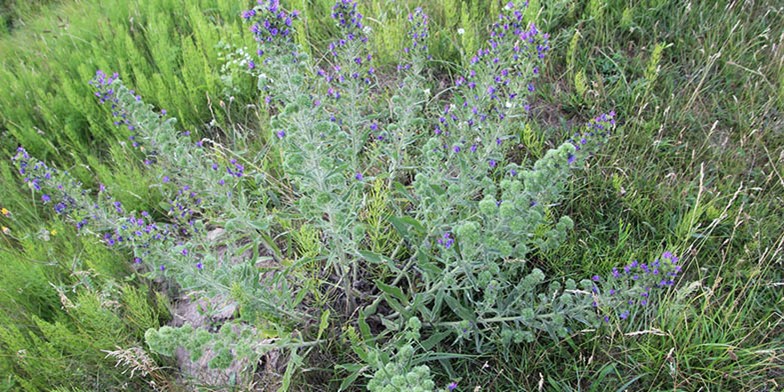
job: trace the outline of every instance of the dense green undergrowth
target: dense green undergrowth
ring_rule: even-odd
[[[391,317],[364,324],[344,315],[355,306],[361,319],[370,312],[342,281],[319,275],[319,266],[349,275],[357,267],[343,258],[353,250],[323,254],[325,247],[355,244],[331,240],[342,231],[324,225],[324,211],[286,209],[292,197],[320,197],[297,191],[319,183],[293,171],[298,143],[278,145],[275,110],[268,110],[254,73],[245,71],[256,44],[241,16],[249,3],[231,0],[147,0],[135,2],[91,0],[40,5],[4,3],[0,42],[0,128],[3,156],[0,167],[2,269],[0,287],[0,372],[4,388],[86,390],[177,387],[177,371],[168,367],[166,343],[151,351],[143,332],[160,328],[167,321],[166,299],[153,288],[171,294],[133,264],[135,253],[106,246],[100,237],[78,234],[72,223],[40,203],[41,195],[23,186],[10,159],[19,144],[51,166],[66,169],[89,190],[104,184],[127,211],[149,211],[157,219],[167,219],[162,173],[145,167],[126,127],[116,127],[107,109],[96,104],[90,84],[96,69],[118,70],[126,87],[177,119],[176,129],[194,143],[205,138],[221,166],[229,163],[224,146],[258,165],[246,170],[258,174],[264,187],[246,186],[251,198],[234,205],[236,213],[262,204],[279,219],[264,222],[272,236],[253,241],[278,244],[280,255],[308,294],[331,285],[324,298],[297,298],[319,310],[305,313],[301,335],[289,334],[285,354],[293,370],[280,382],[298,390],[337,389],[349,375],[374,375],[361,367],[380,360],[399,371],[412,363],[426,365],[440,388],[454,382],[459,390],[655,390],[776,390],[784,385],[781,314],[784,170],[784,9],[774,1],[684,3],[664,1],[532,1],[524,18],[550,34],[550,51],[543,62],[530,103],[530,121],[508,128],[515,141],[507,155],[524,168],[567,140],[583,122],[602,112],[616,110],[621,127],[565,185],[563,198],[546,219],[568,215],[575,221],[560,245],[536,251],[526,266],[547,273],[547,284],[611,273],[614,266],[652,258],[671,248],[684,262],[676,287],[645,311],[597,331],[570,330],[553,339],[540,329],[501,350],[481,350],[480,345],[431,341],[407,353],[416,336],[433,332]],[[406,42],[408,12],[421,4],[430,16],[429,61],[419,82],[431,104],[454,95],[453,85],[489,34],[487,27],[504,7],[503,2],[457,1],[413,3],[370,1],[359,4],[372,35],[368,45],[378,69],[377,95],[395,105],[401,44]],[[404,259],[396,245],[419,235],[412,222],[390,220],[388,208],[402,197],[379,172],[350,169],[368,179],[366,204],[355,205],[371,246],[360,249],[364,258],[376,260],[369,276],[379,289],[371,293],[393,308],[373,311],[404,314],[427,271],[404,276],[405,292],[394,291],[396,271],[383,266],[390,254]],[[285,6],[303,12],[293,42],[317,64],[333,65],[327,47],[341,32],[329,16],[334,2],[295,0]],[[257,326],[265,338],[291,333],[290,322],[254,302],[268,294],[231,290],[242,306],[242,325]],[[387,359],[383,343],[374,347],[367,332],[392,328],[393,323],[408,335],[379,335],[401,345],[396,355],[415,358],[410,364]],[[329,190],[349,201],[359,192],[350,178]],[[234,225],[249,241],[261,223],[238,224]],[[362,126],[393,119],[369,117],[356,120]],[[216,213],[206,212],[205,223],[226,222]],[[322,342],[314,353],[303,339]],[[300,121],[294,112],[282,117],[284,121]],[[334,202],[333,214],[348,207]],[[354,387],[363,387],[367,380],[360,376]]]

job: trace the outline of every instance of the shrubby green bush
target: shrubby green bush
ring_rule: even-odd
[[[559,247],[574,225],[559,209],[570,176],[606,142],[616,124],[614,112],[597,116],[566,141],[531,163],[515,155],[512,147],[522,142],[519,131],[529,121],[531,101],[542,60],[550,50],[549,37],[525,20],[526,6],[509,2],[490,29],[490,39],[481,45],[451,87],[436,93],[428,85],[429,43],[428,16],[419,8],[408,17],[410,28],[389,103],[384,101],[371,48],[375,36],[352,0],[338,0],[331,11],[339,32],[322,61],[316,61],[298,43],[297,14],[270,0],[242,13],[259,45],[255,56],[238,62],[256,81],[268,119],[269,155],[245,153],[210,138],[192,139],[165,110],[156,110],[114,75],[99,71],[91,82],[98,98],[120,127],[130,132],[130,142],[147,175],[160,181],[151,186],[161,202],[154,211],[129,210],[102,184],[95,196],[68,173],[51,168],[19,148],[13,163],[34,194],[88,237],[132,254],[133,268],[153,279],[169,279],[198,298],[231,297],[238,309],[213,332],[191,326],[150,328],[145,335],[149,347],[161,355],[172,355],[177,347],[185,347],[195,359],[208,348],[216,353],[209,366],[226,368],[237,355],[255,363],[272,350],[288,350],[290,363],[281,381],[285,388],[310,352],[326,349],[346,325],[343,341],[356,355],[356,363],[340,363],[345,389],[365,374],[369,390],[434,390],[430,362],[473,353],[495,353],[507,356],[513,346],[545,337],[560,340],[577,327],[616,323],[645,308],[678,274],[677,258],[668,253],[649,264],[635,262],[607,277],[594,276],[581,281],[550,279],[531,261]]]

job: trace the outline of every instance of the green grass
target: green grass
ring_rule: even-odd
[[[551,33],[553,50],[547,62],[533,115],[547,148],[568,138],[570,126],[608,109],[618,111],[621,129],[571,184],[569,203],[562,208],[577,224],[566,245],[539,258],[551,276],[582,277],[605,272],[634,258],[647,259],[668,248],[682,256],[688,269],[672,294],[624,327],[602,335],[577,331],[565,342],[543,340],[518,347],[510,362],[495,356],[455,360],[449,370],[433,364],[445,384],[459,378],[460,390],[556,390],[776,390],[784,386],[784,347],[782,254],[784,243],[784,11],[775,0],[737,2],[611,1],[531,1],[540,28]],[[54,248],[64,259],[54,265],[26,264],[37,249],[27,243],[52,220],[19,189],[6,159],[19,142],[39,157],[71,170],[86,184],[107,183],[124,204],[137,208],[156,208],[148,177],[127,158],[127,149],[117,145],[128,133],[113,126],[105,109],[95,104],[87,82],[97,68],[114,69],[148,101],[175,114],[183,128],[229,140],[234,129],[258,130],[260,121],[252,108],[231,118],[221,105],[220,62],[216,45],[221,41],[254,47],[238,15],[249,4],[232,0],[147,0],[135,2],[86,0],[41,6],[4,5],[1,31],[0,108],[2,203],[15,217],[0,219],[15,235],[0,237],[9,276],[23,276],[34,296],[5,301],[2,309],[78,326],[81,319],[64,311],[49,282],[73,284],[70,261],[80,259],[78,268],[117,278],[126,275],[103,262],[107,255],[78,252],[97,245],[78,242],[68,249]],[[453,0],[423,4],[432,17],[432,53],[444,76],[482,41],[485,25],[501,3]],[[394,49],[403,38],[404,14],[394,12],[399,3],[373,0],[362,5],[378,38],[374,44],[380,60],[387,67],[397,59]],[[294,8],[303,9],[307,31],[297,38],[317,55],[335,30],[328,18],[330,0],[293,0]],[[256,102],[255,85],[241,86],[235,108]],[[46,336],[44,325],[26,317],[12,322]],[[18,288],[19,279],[4,279],[1,288],[7,294]],[[312,364],[322,377],[335,363]],[[84,361],[100,362],[103,353],[91,352]],[[94,303],[94,290],[74,300]],[[302,376],[300,390],[316,380]],[[248,141],[246,148],[261,149],[260,142]],[[351,352],[334,354],[335,358],[351,358]],[[527,150],[533,158],[543,151]],[[37,368],[17,370],[22,375]]]

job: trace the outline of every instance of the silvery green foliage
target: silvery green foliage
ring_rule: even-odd
[[[369,365],[375,370],[367,385],[367,389],[372,392],[393,392],[416,391],[425,392],[435,390],[435,385],[431,376],[429,367],[425,365],[417,365],[415,359],[415,350],[412,344],[419,341],[420,337],[421,322],[418,318],[412,317],[406,323],[405,330],[401,335],[404,340],[398,343],[395,351],[390,355],[381,350],[371,349],[368,355],[369,359]]]
[[[351,282],[358,282],[360,249],[364,236],[364,229],[358,216],[362,205],[366,163],[365,148],[374,127],[370,107],[370,88],[374,85],[375,73],[364,33],[355,11],[335,8],[335,15],[346,13],[343,23],[339,23],[343,35],[330,45],[331,65],[326,69],[315,67],[308,58],[293,51],[286,55],[265,58],[260,79],[266,81],[261,90],[269,94],[266,100],[277,112],[270,122],[273,139],[282,152],[283,167],[297,197],[295,204],[298,213],[321,232],[329,252],[323,255],[328,271],[335,271],[346,299],[346,306],[350,309],[356,306],[356,294]]]
[[[257,63],[244,57],[244,64],[253,75],[270,116],[269,144],[281,157],[281,179],[290,191],[278,206],[282,214],[315,229],[319,243],[312,258],[285,263],[274,241],[273,210],[266,208],[265,174],[258,170],[262,157],[245,157],[208,140],[193,141],[162,111],[156,112],[117,79],[99,72],[93,82],[100,102],[110,104],[117,123],[134,131],[131,142],[160,183],[155,185],[164,194],[166,222],[156,222],[149,212],[125,212],[103,187],[96,201],[70,179],[19,151],[14,160],[26,182],[60,213],[68,213],[80,228],[102,235],[108,246],[128,246],[141,270],[155,277],[164,276],[201,295],[230,297],[239,308],[217,335],[189,326],[147,332],[148,343],[155,351],[167,355],[184,346],[196,357],[207,348],[218,354],[213,365],[226,366],[233,356],[256,358],[271,347],[252,345],[259,328],[276,336],[276,347],[302,347],[316,345],[329,322],[329,312],[313,342],[306,342],[320,311],[302,305],[312,295],[340,299],[331,304],[345,319],[358,325],[362,336],[351,341],[370,377],[369,390],[434,390],[425,354],[416,355],[414,347],[430,350],[450,343],[456,351],[485,352],[536,339],[542,332],[557,340],[576,324],[596,326],[602,319],[628,318],[633,306],[646,306],[652,288],[669,286],[679,268],[670,254],[668,264],[634,265],[608,279],[574,280],[551,279],[530,263],[531,257],[557,249],[574,226],[571,219],[558,213],[569,177],[599,147],[615,125],[614,113],[601,115],[530,165],[512,158],[511,149],[529,116],[530,100],[541,59],[549,49],[548,36],[522,20],[522,6],[508,5],[492,29],[490,39],[446,92],[448,101],[434,99],[427,89],[427,17],[420,9],[410,15],[410,42],[402,55],[397,88],[388,103],[382,103],[362,18],[354,1],[338,0],[332,12],[342,34],[330,47],[325,67],[300,52],[291,38],[297,13],[284,11],[276,0],[271,0],[243,13],[259,43]],[[399,240],[388,254],[373,253],[363,215],[371,195],[370,182],[381,183],[389,196],[387,224]],[[307,282],[298,268],[304,263],[316,263],[319,277]],[[385,328],[374,338],[366,317],[376,317]],[[385,346],[369,346],[377,337]],[[273,259],[277,268],[263,267]]]
[[[432,333],[451,332],[455,342],[470,342],[480,351],[533,339],[540,330],[554,337],[565,336],[570,319],[594,325],[597,319],[590,292],[569,281],[565,290],[557,282],[544,287],[544,272],[529,267],[526,261],[531,252],[548,252],[558,247],[574,225],[568,216],[555,217],[568,177],[614,126],[613,115],[598,118],[577,134],[581,141],[569,141],[548,152],[529,169],[507,158],[509,147],[519,141],[517,135],[529,108],[528,96],[535,90],[533,80],[539,75],[539,63],[549,49],[548,36],[522,20],[522,7],[508,6],[493,27],[490,41],[471,60],[464,77],[459,77],[451,90],[453,100],[436,110],[432,123],[423,131],[422,102],[425,98],[422,75],[426,56],[426,18],[419,10],[408,19],[412,22],[412,45],[405,51],[400,92],[392,97],[392,108],[377,107],[371,111],[366,102],[373,101],[373,72],[359,15],[353,2],[337,1],[334,12],[344,35],[329,47],[330,66],[324,70],[301,59],[293,66],[287,56],[265,59],[263,91],[275,92],[270,102],[279,109],[270,123],[275,141],[283,157],[283,167],[294,188],[298,213],[321,231],[327,268],[335,273],[351,314],[363,263],[386,263],[396,275],[392,287],[378,282],[383,298],[395,311],[387,327],[418,314]],[[359,215],[366,197],[365,184],[372,176],[385,180],[405,204],[390,206],[396,215],[389,220],[404,240],[398,247],[407,259],[395,260],[398,254],[376,255],[364,247],[364,229]],[[415,175],[410,187],[397,182],[403,172]]]
[[[368,384],[367,389],[372,392],[394,392],[413,391],[422,392],[433,391],[435,388],[435,384],[432,380],[429,367],[425,365],[411,366],[410,362],[413,356],[413,347],[409,344],[398,349],[393,360],[388,362],[376,370]]]
[[[101,103],[109,105],[118,126],[126,126],[133,133],[130,140],[153,177],[161,179],[156,186],[166,201],[159,212],[129,211],[111,196],[110,190],[101,185],[97,196],[93,196],[66,172],[51,168],[32,157],[21,146],[13,160],[25,182],[36,192],[40,192],[42,201],[73,222],[83,234],[100,236],[108,246],[128,249],[132,254],[131,261],[136,270],[151,278],[170,278],[196,300],[201,297],[212,298],[218,296],[231,299],[239,310],[239,314],[229,314],[220,338],[203,330],[192,335],[187,326],[179,329],[166,327],[160,331],[147,331],[151,346],[168,354],[167,344],[195,349],[192,355],[199,356],[204,344],[217,354],[212,365],[223,366],[236,354],[245,358],[258,358],[265,351],[245,348],[257,346],[244,344],[244,348],[226,349],[231,342],[249,341],[248,332],[237,334],[230,331],[261,327],[258,320],[264,320],[263,327],[279,339],[275,344],[292,343],[286,340],[290,331],[311,317],[301,311],[302,289],[291,285],[287,271],[283,268],[272,269],[262,276],[258,266],[279,255],[267,232],[268,218],[265,213],[264,200],[255,191],[260,176],[252,169],[246,170],[241,157],[220,149],[209,141],[191,141],[189,133],[176,130],[174,119],[167,117],[165,111],[156,112],[114,75],[110,77],[99,70],[92,82]],[[205,309],[208,318],[213,311],[220,313],[221,309]],[[272,256],[259,254],[266,246]],[[160,211],[168,216],[160,222]],[[210,335],[218,340],[207,340]]]

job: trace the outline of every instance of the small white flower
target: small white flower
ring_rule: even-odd
[[[506,109],[507,108],[511,108],[512,107],[512,103],[509,101],[508,100],[505,104]]]
[[[462,28],[460,28],[457,30],[457,34],[459,35],[463,35],[465,32],[466,31]]]
[[[365,35],[369,35],[372,31],[372,28],[370,26],[366,25],[363,28],[363,32]]]
[[[424,92],[426,96],[429,96],[430,94],[430,89],[428,88],[429,89],[425,89]]]

